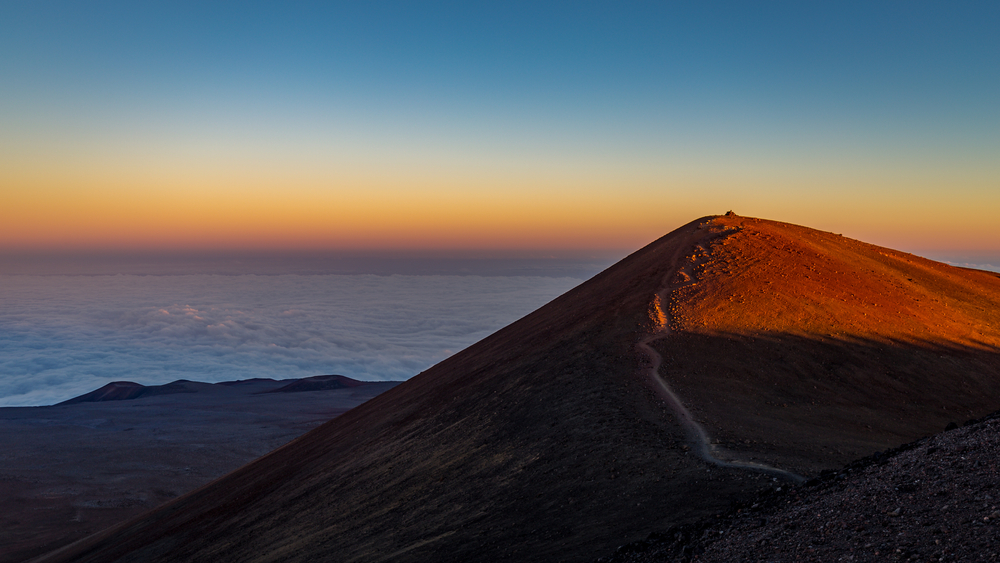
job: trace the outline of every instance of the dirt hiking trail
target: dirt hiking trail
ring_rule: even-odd
[[[666,338],[671,334],[669,308],[664,306],[672,292],[680,288],[697,283],[694,274],[695,268],[707,261],[709,256],[706,246],[714,238],[726,236],[729,231],[713,232],[707,229],[708,224],[702,224],[706,234],[689,249],[679,248],[671,258],[670,268],[665,276],[661,288],[655,295],[650,308],[650,316],[655,329],[636,344],[637,351],[645,358],[642,371],[654,391],[670,408],[686,431],[689,446],[702,460],[718,467],[744,469],[768,474],[798,484],[806,480],[803,476],[761,463],[740,460],[732,453],[714,444],[702,425],[698,422],[660,373],[663,358],[650,344],[655,341]]]

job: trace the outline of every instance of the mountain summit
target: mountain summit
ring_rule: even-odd
[[[782,486],[872,452],[942,430],[950,422],[980,416],[1000,407],[1000,275],[949,266],[804,227],[728,215],[696,220],[659,239],[533,313],[385,393],[229,475],[126,524],[108,530],[45,557],[43,561],[586,561],[611,552],[619,545],[720,510],[763,489]]]

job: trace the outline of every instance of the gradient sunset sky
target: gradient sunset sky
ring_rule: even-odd
[[[728,211],[802,224],[908,251],[1000,255],[1000,2],[335,2],[126,2],[9,0],[0,4],[0,250],[107,249],[501,249],[524,251],[634,250],[693,218]]]

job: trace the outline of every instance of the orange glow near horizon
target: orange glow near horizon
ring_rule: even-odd
[[[626,251],[639,248],[691,220],[728,211],[802,225],[905,251],[968,251],[1000,257],[1000,158],[997,53],[993,7],[922,6],[902,13],[894,6],[848,10],[810,3],[776,14],[753,3],[733,3],[730,10],[660,3],[567,12],[562,5],[542,2],[509,7],[431,7],[407,2],[390,11],[360,3],[266,3],[234,12],[229,6],[128,3],[113,10],[88,9],[81,3],[13,3],[0,24],[0,251],[265,249],[525,251]]]
[[[991,211],[1000,208],[1000,195],[989,190],[990,178],[962,178],[968,188],[943,201],[937,194],[938,177],[864,181],[844,175],[822,179],[764,170],[744,178],[733,172],[704,171],[704,162],[645,169],[611,164],[516,168],[410,162],[397,168],[374,173],[359,165],[338,167],[271,161],[210,166],[181,161],[172,166],[138,160],[117,163],[105,158],[62,157],[60,166],[43,167],[41,161],[8,158],[0,170],[0,183],[14,188],[0,191],[0,249],[251,249],[570,249],[619,250],[636,249],[692,219],[733,209],[738,214],[796,223],[899,249],[1000,252],[1000,230],[995,228]]]
[[[616,218],[627,212],[624,206],[593,196],[567,198],[551,193],[499,195],[492,191],[412,189],[401,190],[370,185],[346,190],[274,190],[275,194],[263,189],[227,190],[137,191],[97,186],[74,190],[34,189],[2,196],[4,211],[0,211],[0,246],[11,248],[144,248],[256,247],[261,248],[502,248],[584,247],[605,248],[627,247],[642,229],[624,228]]]

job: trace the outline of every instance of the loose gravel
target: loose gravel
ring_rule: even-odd
[[[773,489],[725,514],[651,535],[647,540],[623,546],[611,557],[600,560],[610,563],[685,562],[914,561],[999,561],[1000,555],[1000,412],[958,428],[859,460],[838,471],[829,471],[799,487],[776,483]]]

